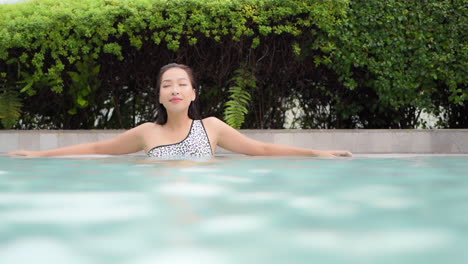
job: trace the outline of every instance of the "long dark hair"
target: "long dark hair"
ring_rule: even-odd
[[[195,100],[191,102],[188,110],[188,114],[189,118],[194,119],[201,119],[199,113],[198,109],[199,103],[199,99],[198,92],[199,90],[191,68],[185,65],[175,63],[171,63],[166,65],[161,68],[157,79],[156,94],[157,101],[156,108],[157,114],[156,119],[156,123],[162,125],[167,122],[167,111],[163,105],[159,102],[160,90],[162,75],[168,70],[172,68],[178,68],[184,70],[187,74],[191,83],[192,88],[195,89]]]

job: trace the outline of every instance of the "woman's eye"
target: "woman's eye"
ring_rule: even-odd
[[[180,84],[180,86],[187,86],[187,84]]]
[[[161,87],[165,88],[170,87],[170,85],[164,85]]]

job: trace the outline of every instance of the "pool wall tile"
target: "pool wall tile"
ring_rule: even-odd
[[[455,145],[455,149],[457,152],[458,153],[468,153],[468,139],[466,135],[466,133],[455,133],[452,135],[451,142]]]
[[[323,146],[324,149],[331,149],[329,148],[338,149],[355,149],[356,143],[356,138],[355,133],[350,132],[348,133],[343,133],[340,136],[336,135],[333,136],[333,139],[329,147],[327,146]]]
[[[301,138],[297,138],[296,142],[297,140],[296,146],[298,147],[302,147],[321,150],[329,148],[334,148],[335,142],[335,141],[334,137],[330,137],[323,133],[319,133],[309,134],[301,133],[302,140]],[[293,137],[292,133],[290,136]]]
[[[17,135],[20,137],[17,145],[14,149],[21,150],[19,149],[30,150],[39,150],[41,149],[40,145],[41,141],[40,134],[38,133],[22,133]]]
[[[282,144],[284,144],[292,146],[299,147],[297,142],[294,141],[294,139],[291,134],[281,133],[282,134],[277,134],[272,136],[273,141],[268,141],[271,142],[282,142]],[[301,141],[305,144],[309,143],[307,139],[300,138],[303,140],[300,140]],[[298,134],[296,137],[296,139],[299,139],[302,135],[303,134]]]
[[[371,154],[390,153],[419,153],[464,154],[468,154],[468,129],[424,130],[370,130],[366,129],[342,130],[275,130],[241,130],[239,131],[249,137],[260,141],[314,149],[329,150],[336,149],[349,150],[355,153],[367,153]],[[124,132],[124,130],[34,130],[26,131],[4,130],[0,132],[0,153],[3,153],[20,149],[37,150],[43,150],[67,146],[80,143],[100,141],[114,137]],[[217,154],[227,154],[231,152],[218,147]]]
[[[40,143],[39,141],[40,150],[45,150],[57,148],[59,147],[58,142],[58,137],[59,133],[41,133],[40,132],[39,137]]]
[[[60,133],[58,139],[58,144],[62,147],[68,145],[79,144],[92,142],[100,140],[99,139],[99,134],[95,133]]]
[[[121,133],[115,132],[111,133],[105,133],[99,134],[97,139],[95,140],[100,140],[98,141],[110,139],[119,135]]]
[[[14,132],[14,131],[10,131],[12,132],[0,133],[0,152],[7,152],[14,151],[18,149],[19,137],[20,135]]]

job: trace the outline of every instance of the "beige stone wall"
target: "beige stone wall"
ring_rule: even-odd
[[[240,130],[248,137],[267,142],[317,149],[340,149],[349,150],[355,153],[377,154],[386,153],[448,154],[468,154],[468,129],[450,130],[361,130]],[[0,133],[0,153],[3,153],[20,149],[35,150],[43,150],[87,142],[99,141],[113,137],[123,132],[122,130],[33,130],[29,131],[3,130]],[[230,153],[225,150],[218,148],[217,154]]]

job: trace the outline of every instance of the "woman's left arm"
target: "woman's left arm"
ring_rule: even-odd
[[[325,157],[348,156],[353,156],[349,151],[335,150],[337,151],[325,151],[302,148],[288,146],[284,145],[267,143],[255,140],[247,137],[217,118],[214,118],[213,122],[217,133],[217,141],[219,146],[227,150],[238,153],[255,156],[318,156]]]

